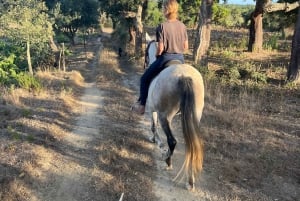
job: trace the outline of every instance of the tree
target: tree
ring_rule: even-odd
[[[29,72],[33,75],[33,71],[31,59],[31,45],[40,45],[48,42],[50,37],[53,35],[52,28],[52,24],[46,11],[47,9],[44,2],[37,0],[15,0],[11,1],[6,1],[2,8],[1,12],[0,21],[1,26],[6,28],[1,30],[0,35],[5,38],[18,44],[25,44],[26,46],[28,68]]]
[[[294,9],[293,7],[298,5],[299,1],[295,1],[295,3],[286,3],[288,2],[280,3],[271,3],[271,0],[256,0],[256,4],[255,9],[252,13],[250,19],[249,34],[248,51],[253,52],[259,52],[262,50],[263,44],[263,21],[262,23],[264,13],[268,13],[280,10],[285,10],[286,12]]]
[[[143,54],[143,50],[142,46],[143,42],[143,26],[142,21],[143,21],[142,17],[143,13],[143,7],[146,7],[142,5],[139,5],[136,14],[135,21],[136,37],[135,50],[135,54],[139,57]],[[147,1],[143,2],[146,4],[147,4]]]
[[[142,46],[143,32],[143,26],[142,22],[145,15],[146,9],[148,4],[148,0],[121,0],[117,1],[107,0],[101,0],[100,3],[101,3],[101,7],[112,19],[115,25],[119,22],[125,22],[130,36],[130,41],[137,56],[140,56],[140,53],[143,52]]]
[[[207,65],[207,53],[209,46],[210,40],[211,26],[212,12],[213,0],[202,0],[200,9],[199,13],[197,31],[197,36],[196,36],[194,45],[193,54],[194,63],[196,64]]]
[[[297,8],[298,8],[298,15],[297,19],[294,33],[292,42],[292,46],[290,62],[287,73],[287,80],[292,82],[299,83],[300,81],[299,71],[300,69],[300,6],[300,2],[298,1],[297,1],[293,3],[278,3],[270,4],[265,7],[266,12],[272,12],[280,10],[285,10],[283,11],[288,12]]]
[[[292,42],[292,46],[290,62],[287,73],[287,80],[292,82],[299,83],[300,81],[300,75],[299,77],[300,71],[299,73],[300,69],[300,6],[298,9],[298,14],[297,21],[296,25]]]
[[[75,44],[75,38],[77,31],[81,28],[85,30],[88,28],[97,26],[99,22],[98,22],[100,14],[99,7],[99,2],[96,0],[87,0],[83,1],[79,0],[63,0],[59,1],[55,1],[55,3],[52,1],[47,1],[47,5],[52,12],[51,13],[54,19],[55,19],[54,28],[57,33],[61,32],[67,36],[70,40],[72,44]]]
[[[184,24],[189,27],[194,27],[197,22],[199,8],[201,4],[201,0],[178,0],[178,2],[180,6],[180,10],[179,14],[181,21],[183,21]]]
[[[145,18],[144,23],[149,26],[154,26],[154,27],[158,25],[163,19],[163,15],[161,11],[162,10],[159,10],[157,1],[153,0],[150,0],[148,3],[147,12],[145,12],[146,14]]]

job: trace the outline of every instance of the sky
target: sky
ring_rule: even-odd
[[[226,4],[233,4],[248,5],[255,5],[255,1],[253,0],[227,0],[228,3]]]

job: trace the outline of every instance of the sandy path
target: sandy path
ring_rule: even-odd
[[[84,93],[78,100],[81,106],[81,115],[76,118],[76,122],[73,130],[65,135],[63,141],[60,153],[50,151],[40,150],[42,158],[39,162],[41,166],[41,175],[47,175],[50,180],[45,186],[43,185],[40,186],[39,194],[35,200],[63,201],[101,200],[95,189],[96,178],[100,175],[96,163],[97,153],[94,152],[96,146],[94,142],[99,138],[99,121],[102,117],[99,113],[103,96],[93,80],[89,80],[89,82],[85,82],[84,86]],[[101,50],[101,45],[99,40],[97,45],[98,51],[94,52],[94,59],[86,66],[92,74],[95,67],[98,63],[99,53]]]
[[[93,82],[91,83],[87,83],[85,84],[85,88],[84,95],[81,97],[80,102],[82,106],[82,115],[77,118],[76,125],[74,131],[64,139],[77,148],[85,148],[90,145],[89,144],[98,134],[99,133],[98,122],[102,117],[99,113],[98,111],[102,101],[102,95],[100,91],[96,86],[97,85]]]

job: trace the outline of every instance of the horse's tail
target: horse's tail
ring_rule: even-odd
[[[185,156],[185,160],[183,165],[176,178],[180,175],[184,167],[186,174],[191,173],[196,176],[202,169],[203,159],[203,141],[199,133],[200,131],[199,126],[200,120],[197,116],[196,110],[195,95],[193,88],[193,82],[192,78],[188,77],[181,77],[179,80],[179,87],[181,90],[181,101],[180,106],[181,114],[182,128],[186,146]]]

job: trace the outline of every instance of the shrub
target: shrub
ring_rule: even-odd
[[[42,87],[41,83],[38,79],[31,75],[25,72],[20,72],[22,73],[16,74],[14,78],[18,86],[25,89],[29,90],[30,89],[38,90],[39,91]]]
[[[271,36],[266,39],[268,40],[265,40],[264,47],[265,49],[269,50],[273,50],[278,49],[278,42],[279,36],[277,35],[272,34]]]
[[[18,69],[16,65],[14,64],[14,60],[15,56],[16,55],[12,54],[8,57],[2,57],[2,59],[0,55],[0,83],[5,85],[10,83],[11,81],[11,77],[16,75]]]
[[[5,57],[1,58],[0,56],[0,84],[8,86],[12,85],[27,89],[33,89],[37,90],[41,89],[41,85],[40,81],[33,76],[25,72],[21,72],[18,68],[14,63],[15,56],[16,55],[12,54],[8,57]]]
[[[255,71],[250,74],[251,79],[258,83],[267,83],[267,76],[263,73]]]
[[[55,38],[57,41],[57,43],[70,43],[70,39],[63,33],[57,33],[55,37]]]

